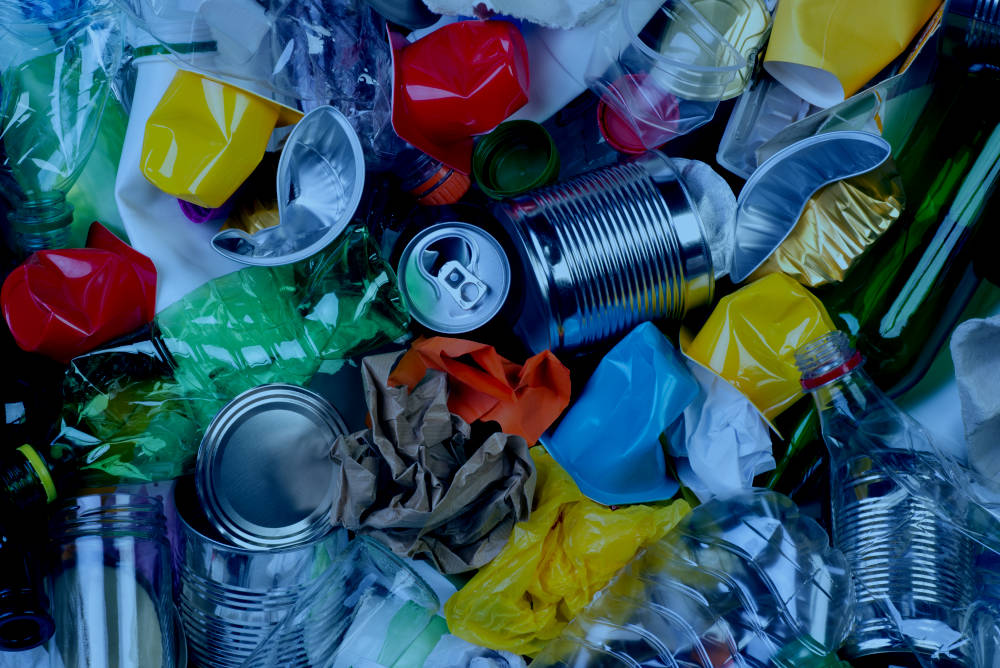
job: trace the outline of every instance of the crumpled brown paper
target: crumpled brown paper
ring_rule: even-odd
[[[406,387],[389,387],[386,379],[402,352],[366,357],[361,367],[372,428],[337,439],[330,455],[339,466],[339,490],[332,513],[333,523],[376,538],[402,556],[424,555],[443,573],[457,573],[479,568],[494,558],[505,545],[516,522],[529,518],[537,475],[524,438],[495,432],[479,444],[472,439],[470,426],[447,409],[447,376],[432,369],[411,394]]]

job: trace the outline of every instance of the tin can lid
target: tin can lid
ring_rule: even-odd
[[[207,516],[219,533],[236,545],[248,548],[285,547],[321,536],[330,530],[329,515],[336,490],[336,468],[329,456],[334,440],[348,431],[339,414],[323,397],[298,386],[282,384],[270,384],[256,387],[237,396],[216,415],[206,431],[199,448],[196,470],[197,493]]]
[[[501,310],[509,293],[511,278],[510,263],[500,243],[483,229],[463,222],[444,222],[432,226],[418,233],[403,250],[398,269],[398,283],[403,300],[413,317],[428,329],[447,334],[456,334],[472,331],[486,324]]]

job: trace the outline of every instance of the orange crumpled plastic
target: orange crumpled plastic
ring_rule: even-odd
[[[570,371],[548,350],[529,358],[522,366],[501,357],[492,346],[456,338],[434,337],[418,339],[401,359],[389,377],[389,385],[405,385],[412,391],[430,368],[442,371],[449,376],[448,409],[470,423],[478,420],[498,422],[504,433],[522,436],[533,445],[545,430],[554,422],[568,405],[571,393]]]

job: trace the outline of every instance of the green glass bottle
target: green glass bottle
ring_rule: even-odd
[[[850,334],[858,350],[866,356],[870,375],[895,398],[918,382],[949,334],[981,281],[974,264],[980,239],[985,240],[990,232],[986,222],[1000,215],[1000,198],[992,197],[1000,180],[1000,118],[981,103],[1000,94],[1000,73],[989,68],[962,69],[946,66],[940,71],[932,93],[920,117],[895,157],[909,202],[900,220],[854,265],[842,283],[816,291],[838,327]],[[822,451],[815,411],[805,402],[800,402],[781,417],[779,428],[789,436],[786,452],[778,453],[778,466],[767,485],[788,493],[813,474]]]

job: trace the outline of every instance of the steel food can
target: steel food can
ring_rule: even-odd
[[[519,313],[510,312],[515,332],[530,351],[584,349],[625,333],[643,321],[681,317],[690,309],[712,301],[716,269],[710,242],[698,203],[671,160],[657,152],[649,152],[631,161],[596,170],[570,180],[499,203],[493,211],[511,238],[519,262],[516,271],[524,277],[524,294]],[[725,221],[711,220],[715,228]],[[722,183],[729,199],[733,193]]]
[[[218,413],[207,429],[199,448],[196,470],[197,493],[207,517],[220,534],[237,546],[253,549],[287,547],[319,537],[331,530],[329,516],[336,491],[336,469],[329,457],[334,441],[348,430],[339,414],[323,397],[301,387],[283,384],[270,384],[256,387],[237,396]]]
[[[511,267],[506,252],[498,240],[485,230],[465,222],[440,222],[421,231],[404,247],[398,266],[398,284],[404,302],[414,319],[430,330],[446,334],[458,334],[470,332],[484,326],[500,313],[507,301],[511,284]]]

